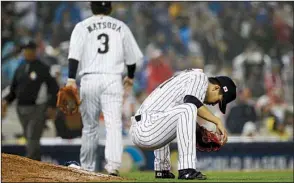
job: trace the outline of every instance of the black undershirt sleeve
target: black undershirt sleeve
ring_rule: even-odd
[[[136,68],[136,64],[131,64],[133,65],[127,65],[128,75],[129,78],[133,79],[134,77],[135,72]]]
[[[68,78],[75,79],[76,77],[77,70],[79,62],[78,60],[72,59],[71,58],[67,60],[69,60],[68,70],[69,68],[68,74]]]
[[[194,104],[197,108],[199,108],[203,106],[203,103],[198,99],[194,96],[190,95],[186,95],[184,98],[184,103],[190,103]]]

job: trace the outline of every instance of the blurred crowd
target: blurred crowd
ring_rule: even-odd
[[[133,93],[125,96],[123,120],[125,125],[123,133],[127,135],[130,117],[146,97],[162,82],[178,71],[189,68],[202,68],[209,76],[222,75],[231,76],[237,84],[238,88],[237,100],[231,105],[226,115],[221,115],[218,109],[214,109],[215,113],[222,117],[230,134],[250,136],[263,135],[276,136],[283,140],[291,140],[293,133],[293,17],[293,5],[289,2],[250,2],[116,2],[111,15],[125,22],[131,29],[145,57],[143,62],[138,64]],[[60,86],[64,85],[67,78],[67,58],[70,35],[76,23],[92,15],[87,2],[9,2],[1,2],[1,15],[2,29],[1,48],[2,92],[10,85],[14,71],[18,66],[22,57],[21,48],[22,43],[29,39],[34,39],[38,46],[37,52],[40,60],[51,67],[51,73],[56,79]]]

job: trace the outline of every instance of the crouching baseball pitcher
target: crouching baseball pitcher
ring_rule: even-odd
[[[208,78],[200,69],[189,69],[179,73],[166,81],[156,88],[145,100],[136,113],[132,118],[131,134],[133,143],[142,148],[154,150],[155,160],[154,159],[155,178],[176,178],[171,172],[169,143],[177,137],[178,147],[178,166],[179,174],[178,179],[199,179],[203,180],[207,177],[196,169],[197,162],[196,153],[196,148],[203,151],[216,151],[227,142],[227,133],[220,119],[212,114],[203,104],[214,105],[219,104],[220,110],[225,113],[227,104],[236,98],[236,86],[230,78],[225,76],[213,77]],[[214,132],[210,132],[196,123],[197,116],[215,124],[218,130],[219,135]]]

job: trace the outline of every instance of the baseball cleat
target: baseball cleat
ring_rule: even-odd
[[[201,180],[205,180],[207,179],[206,175],[201,173],[200,171],[196,171],[195,169],[182,169],[184,170],[179,170],[179,174],[178,179],[182,179],[191,180],[196,179]]]
[[[109,175],[114,176],[119,176],[119,172],[120,171],[116,170],[113,172],[109,173]]]
[[[174,179],[175,177],[175,175],[173,173],[168,170],[164,170],[162,171],[155,171],[155,178],[168,179]]]
[[[72,168],[81,169],[81,167],[79,163],[75,161],[69,161],[65,163],[65,166],[71,167]]]
[[[72,164],[79,166],[81,165],[76,161],[68,161],[63,165],[68,166]]]

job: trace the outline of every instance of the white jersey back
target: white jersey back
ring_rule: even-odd
[[[142,53],[138,46],[134,37],[127,25],[123,22],[109,16],[101,15],[94,15],[78,23],[75,27],[72,33],[70,41],[69,53],[68,57],[80,61],[80,75],[87,73],[96,73],[117,74],[121,74],[124,69],[124,64],[131,65],[143,59]]]
[[[195,97],[203,103],[207,89],[208,85],[208,77],[199,69],[190,69],[181,72],[175,75],[158,86],[145,100],[139,109],[136,115],[141,114],[147,112],[147,113],[160,112],[164,111],[168,109],[184,103],[184,97],[187,95],[191,95]]]

